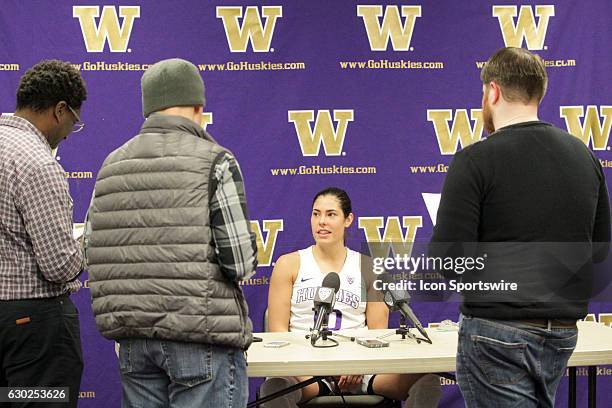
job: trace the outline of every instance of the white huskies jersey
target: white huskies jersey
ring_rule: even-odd
[[[365,288],[362,287],[360,254],[347,248],[347,257],[342,269],[338,274],[341,282],[339,291],[336,295],[336,299],[333,312],[329,316],[328,328],[332,330],[361,328],[365,327],[366,315]],[[315,316],[313,309],[315,293],[320,286],[326,274],[321,272],[313,254],[313,246],[298,251],[300,259],[300,266],[297,277],[294,283],[291,300],[291,307],[289,331],[308,331],[314,326]]]

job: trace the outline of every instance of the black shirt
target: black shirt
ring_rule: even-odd
[[[464,314],[479,317],[504,319],[543,318],[581,318],[587,313],[589,290],[591,284],[592,262],[602,262],[609,251],[610,233],[610,215],[609,198],[604,175],[600,162],[579,139],[544,122],[532,121],[500,128],[486,139],[465,148],[455,155],[445,180],[431,243],[479,243],[475,255],[488,251],[498,255],[487,259],[487,267],[482,271],[468,271],[461,278],[465,281],[511,281],[516,280],[521,286],[514,302],[508,297],[483,297],[483,292],[466,292],[461,310]],[[575,249],[575,243],[585,243],[589,253],[587,265],[567,266],[576,258],[563,261],[541,262],[543,248],[566,254]],[[553,296],[548,303],[542,294],[560,290],[577,294],[576,300],[561,301]],[[438,250],[430,250],[430,255],[445,255]],[[577,276],[580,282],[568,283]],[[454,280],[460,277],[452,273]]]

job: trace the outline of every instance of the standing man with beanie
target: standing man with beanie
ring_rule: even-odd
[[[235,158],[200,127],[205,102],[203,82],[197,67],[181,58],[159,61],[146,71],[141,79],[143,112],[146,119],[139,133],[108,156],[99,172],[88,216],[85,245],[96,325],[104,337],[119,341],[119,360],[123,393],[122,407],[244,407],[247,401],[248,385],[244,352],[252,342],[252,325],[248,316],[248,308],[238,282],[253,275],[257,263],[255,238],[250,229],[242,176]]]
[[[538,107],[546,91],[547,76],[543,60],[524,49],[509,47],[498,51],[488,60],[481,72],[483,94],[482,103],[484,126],[490,136],[465,148],[454,156],[445,180],[429,255],[459,255],[475,251],[485,259],[483,271],[473,270],[452,277],[467,282],[510,282],[518,284],[516,291],[466,292],[461,309],[457,362],[457,380],[468,407],[553,407],[557,388],[577,341],[577,320],[586,316],[592,288],[593,265],[602,262],[608,254],[611,234],[609,198],[604,173],[597,157],[577,138],[538,119]],[[610,271],[601,271],[599,278]]]
[[[83,368],[78,312],[68,296],[82,287],[77,278],[82,268],[83,257],[79,243],[73,237],[73,207],[64,171],[51,152],[71,133],[80,131],[84,126],[79,117],[81,105],[87,97],[85,84],[78,71],[65,61],[45,60],[28,69],[21,79],[17,92],[17,103],[14,115],[1,115],[0,120],[0,387],[68,387],[68,403],[45,405],[49,406],[76,407]],[[0,402],[0,407],[8,406]],[[12,407],[23,406],[16,403]]]

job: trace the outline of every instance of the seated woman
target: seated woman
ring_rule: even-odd
[[[268,306],[269,320],[269,331],[276,332],[298,331],[307,333],[314,324],[313,296],[326,274],[333,271],[338,273],[341,281],[340,291],[344,294],[337,297],[333,312],[329,315],[329,327],[333,329],[387,329],[389,311],[384,302],[367,302],[361,294],[373,286],[363,282],[368,273],[362,274],[361,265],[362,255],[345,246],[345,231],[351,224],[354,218],[350,199],[345,191],[337,188],[328,188],[316,194],[312,205],[311,227],[315,245],[280,257],[276,262],[270,281]],[[412,386],[421,378],[429,381],[427,395],[418,395],[418,404],[412,394],[407,406],[436,407],[441,394],[438,376],[418,374],[379,374],[375,375],[347,375],[336,377],[337,385],[343,393],[360,394],[375,394],[398,400],[406,399]],[[321,381],[266,403],[262,407],[293,407],[320,395],[330,395],[330,383]],[[269,378],[262,384],[260,395],[265,396],[312,377],[292,377],[288,378]],[[367,296],[375,295],[371,290]]]

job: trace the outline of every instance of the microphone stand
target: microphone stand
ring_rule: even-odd
[[[328,316],[326,316],[323,321],[322,326],[320,332],[319,330],[320,338],[324,341],[330,340],[334,344],[328,345],[321,345],[317,346],[316,343],[319,337],[309,334],[305,335],[306,339],[310,338],[312,347],[322,348],[334,347],[340,344],[334,339],[328,336],[334,336],[344,338],[354,342],[356,338],[353,336],[348,336],[333,332],[328,328]]]
[[[329,330],[327,323],[324,323],[320,332],[320,336],[323,341],[324,341],[328,340],[328,336],[331,336],[333,331]],[[313,343],[316,342],[317,339],[313,339]]]
[[[414,333],[410,332],[410,328],[406,325],[406,318],[400,313],[400,328],[396,329],[395,333],[390,333],[383,335],[377,337],[380,339],[386,338],[395,334],[400,335],[403,341],[407,338],[415,340],[419,345],[423,341],[428,342],[426,343],[433,344],[429,338],[425,339],[418,337]]]

